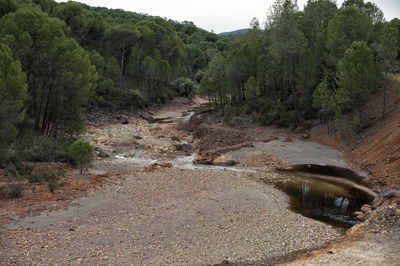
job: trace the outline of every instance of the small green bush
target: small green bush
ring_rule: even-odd
[[[9,184],[9,198],[16,198],[20,197],[22,193],[23,185],[20,183],[13,183]]]
[[[34,152],[32,148],[26,148],[24,149],[20,152],[20,154],[22,159],[26,161],[32,161],[34,158]]]
[[[35,170],[28,174],[27,173],[27,178],[30,183],[47,183],[47,185],[49,189],[52,193],[56,190],[60,174],[61,173],[55,173],[57,172]]]
[[[17,198],[21,196],[23,187],[23,184],[19,183],[11,183],[0,187],[0,199],[8,199]]]
[[[30,183],[36,183],[43,182],[44,180],[41,174],[35,171],[33,172],[29,174],[28,173],[27,179],[28,179]]]
[[[58,176],[53,175],[55,176],[54,177],[48,180],[48,187],[51,193],[54,193],[55,189],[56,190],[58,182]]]
[[[7,199],[8,194],[7,190],[8,192],[7,186],[0,186],[0,199]]]
[[[68,153],[68,148],[70,141],[66,139],[55,139],[51,137],[40,136],[35,137],[33,142],[32,161],[41,162],[71,162],[71,158]]]
[[[69,153],[75,162],[80,163],[81,169],[80,173],[82,174],[83,170],[83,164],[85,164],[89,162],[93,159],[93,149],[91,145],[89,143],[82,140],[76,140],[70,145],[69,149]]]

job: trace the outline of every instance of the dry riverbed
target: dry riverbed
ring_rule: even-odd
[[[100,123],[94,117],[84,138],[96,146],[97,156],[88,174],[104,179],[108,184],[96,190],[90,191],[86,197],[74,200],[68,209],[50,210],[40,215],[18,220],[0,227],[0,264],[10,265],[41,264],[127,264],[140,265],[157,264],[191,265],[224,264],[276,264],[289,262],[313,251],[328,248],[328,254],[343,241],[343,230],[303,216],[289,209],[290,198],[272,184],[287,182],[288,177],[273,170],[277,168],[287,168],[290,163],[327,163],[343,167],[348,166],[336,151],[315,143],[289,142],[281,135],[259,128],[242,131],[234,130],[215,122],[202,126],[203,122],[195,119],[181,124],[176,123],[191,118],[191,109],[202,102],[198,99],[194,102],[179,102],[161,110],[153,110],[152,117],[145,116],[123,117],[123,121]],[[192,165],[196,157],[209,160],[217,165]],[[236,166],[226,166],[227,160],[234,161]],[[383,229],[368,229],[375,232]],[[319,257],[324,258],[324,253],[320,253]]]
[[[154,171],[128,174],[125,179],[77,202],[78,206],[66,211],[52,213],[28,219],[1,231],[1,251],[2,263],[9,264],[85,263],[130,264],[213,264],[225,261],[250,263],[266,259],[282,259],[283,255],[296,251],[319,247],[329,240],[338,237],[339,233],[331,227],[289,211],[286,207],[286,195],[275,189],[258,182],[255,176],[227,171],[183,170],[172,168],[161,168]]]

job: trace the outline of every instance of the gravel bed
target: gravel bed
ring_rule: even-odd
[[[131,264],[135,265],[162,264],[184,265],[191,264],[214,264],[224,262],[256,263],[262,261],[266,263],[271,259],[295,252],[322,246],[326,242],[339,236],[338,232],[330,226],[320,222],[306,218],[287,209],[287,196],[273,187],[257,181],[258,177],[250,174],[227,171],[185,170],[170,168],[161,168],[151,172],[134,172],[86,198],[80,200],[68,210],[59,212],[51,212],[26,219],[17,224],[0,229],[0,264],[22,265],[27,264]]]

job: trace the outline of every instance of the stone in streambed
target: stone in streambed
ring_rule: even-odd
[[[190,152],[194,150],[194,146],[191,145],[186,143],[181,144],[175,145],[175,149],[178,151],[181,151]]]

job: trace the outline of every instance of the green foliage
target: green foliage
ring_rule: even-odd
[[[380,37],[378,41],[378,46],[377,50],[378,54],[377,58],[381,68],[385,73],[389,73],[395,71],[399,66],[397,61],[396,63],[396,59],[400,50],[400,45],[399,47],[400,41],[396,38],[399,34],[400,28],[397,28],[387,23],[384,27]]]
[[[217,54],[210,62],[200,83],[199,93],[208,96],[210,102],[228,104],[246,114],[250,114],[263,125],[272,124],[294,128],[313,119],[318,118],[330,123],[346,112],[356,109],[359,114],[358,120],[363,120],[361,107],[378,88],[380,83],[382,70],[387,72],[394,71],[399,60],[400,24],[396,19],[387,24],[383,20],[383,14],[375,4],[365,3],[361,0],[347,0],[339,10],[333,0],[325,0],[308,1],[303,12],[299,11],[295,0],[276,0],[272,9],[269,13],[265,29],[261,29],[257,21],[253,20],[247,33],[232,38],[227,50],[220,54],[222,58],[217,60]],[[363,42],[363,48],[352,46],[354,42]],[[221,91],[221,97],[217,96]]]
[[[51,137],[45,136],[35,136],[32,143],[27,143],[24,145],[28,146],[24,148],[26,159],[30,161],[43,162],[70,162],[71,158],[68,153],[68,149],[70,142],[66,139],[55,139]],[[28,147],[34,147],[32,148],[26,148]]]
[[[326,47],[328,50],[326,61],[329,66],[335,66],[342,57],[346,51],[354,41],[363,41],[367,43],[369,42],[373,31],[372,19],[363,11],[355,7],[347,7],[338,11],[329,23],[327,30],[327,36]]]
[[[253,76],[248,79],[249,80],[245,83],[244,87],[245,89],[246,99],[250,100],[255,98],[256,97],[260,94],[259,91],[259,86],[257,81]]]
[[[200,94],[206,95],[210,98],[214,98],[219,100],[219,105],[221,109],[222,114],[224,114],[224,107],[226,99],[226,92],[225,87],[226,83],[225,70],[225,60],[221,54],[217,53],[216,55],[209,64],[208,68],[200,83]]]
[[[356,108],[359,113],[358,120],[362,122],[362,105],[377,88],[382,77],[381,72],[392,72],[398,69],[400,58],[400,20],[394,19],[387,24],[383,19],[383,13],[375,4],[361,0],[347,0],[340,9],[330,0],[309,0],[303,11],[299,11],[295,0],[276,0],[263,29],[255,18],[250,23],[250,29],[240,35],[220,36],[200,29],[190,22],[178,22],[125,11],[91,7],[77,2],[58,3],[51,0],[0,0],[0,96],[0,129],[0,157],[40,161],[56,160],[69,161],[67,142],[55,140],[75,136],[84,130],[82,117],[87,107],[124,108],[141,108],[153,103],[163,103],[177,95],[192,97],[195,92],[205,95],[228,120],[241,112],[252,116],[261,123],[295,127],[317,116],[328,122],[336,116]],[[364,42],[357,47],[356,42]]]
[[[74,161],[80,163],[81,167],[81,175],[83,170],[83,166],[82,165],[87,163],[91,161],[93,158],[93,149],[91,145],[89,143],[82,140],[77,140],[73,142],[69,148],[69,153],[71,157],[72,157]]]
[[[13,12],[17,10],[17,4],[12,0],[0,0],[0,19],[5,15],[9,13]]]
[[[0,23],[0,39],[9,45],[15,55],[21,60],[22,68],[27,74],[29,82],[27,108],[28,113],[34,120],[36,131],[46,135],[52,135],[56,136],[61,129],[66,133],[77,133],[83,129],[82,124],[81,114],[90,96],[94,93],[97,77],[95,67],[91,65],[88,53],[80,47],[76,41],[65,36],[67,30],[64,23],[58,19],[51,18],[37,7],[25,6],[3,17]]]
[[[21,66],[18,61],[14,61],[12,53],[8,46],[0,43],[0,119],[0,161],[6,159],[10,155],[8,150],[9,146],[15,139],[18,133],[17,124],[24,118],[24,110],[23,110],[27,87],[25,74],[21,70]]]
[[[369,99],[372,93],[376,91],[378,83],[377,75],[377,71],[372,51],[367,46],[365,42],[353,42],[350,48],[346,52],[343,58],[338,64],[338,85],[337,100],[339,107],[342,111],[347,111],[353,108],[361,108]]]
[[[114,80],[115,80],[119,77],[120,71],[120,66],[116,58],[114,57],[110,57],[108,60],[106,70],[107,68],[107,74]]]
[[[105,66],[104,59],[97,51],[93,49],[90,53],[90,58],[91,64],[95,66],[96,67],[96,71],[100,74],[103,74],[104,66]]]
[[[223,117],[225,122],[227,122],[231,121],[234,115],[234,110],[233,110],[234,108],[230,105],[225,105],[224,108],[224,115]]]
[[[175,85],[175,89],[178,95],[186,97],[193,97],[198,88],[198,85],[192,80],[188,78],[181,77],[174,81]]]
[[[319,113],[319,118],[325,121],[332,119],[335,114],[336,109],[335,92],[330,88],[326,78],[325,79],[321,81],[321,83],[317,86],[312,95],[312,105],[315,109],[319,110],[318,115]]]

